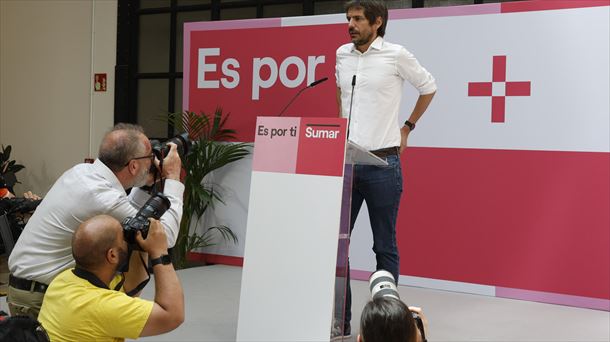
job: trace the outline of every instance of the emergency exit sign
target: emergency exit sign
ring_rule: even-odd
[[[94,74],[94,91],[99,92],[106,92],[107,88],[107,74],[105,73],[98,73]]]

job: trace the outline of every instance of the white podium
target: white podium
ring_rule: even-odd
[[[346,265],[341,248],[349,245],[349,238],[343,231],[349,232],[349,206],[351,194],[351,167],[345,167],[346,149],[349,157],[358,159],[367,164],[386,162],[351,144],[346,144],[346,118],[331,118],[259,117],[257,121],[250,194],[237,330],[237,341],[329,341],[332,322],[336,281],[340,275],[342,265]],[[344,172],[349,169],[349,191],[344,190]]]

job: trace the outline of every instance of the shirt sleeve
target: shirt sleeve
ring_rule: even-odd
[[[139,337],[152,311],[154,303],[140,298],[132,298],[121,292],[113,291],[109,291],[101,297],[96,308],[97,312],[98,322],[105,335],[117,338],[126,338],[135,339]]]
[[[161,218],[161,222],[164,226],[168,241],[168,247],[172,247],[175,245],[179,231],[183,208],[183,202],[184,184],[176,180],[166,179],[164,189],[164,195],[166,195],[170,201],[171,205],[169,209]]]
[[[436,91],[437,88],[434,77],[423,67],[420,64],[413,54],[408,51],[405,48],[401,48],[398,54],[396,65],[398,74],[416,88],[421,95],[430,94]]]
[[[339,89],[340,87],[339,68],[340,60],[338,54],[338,50],[337,52],[336,59],[335,69],[335,73],[336,85]]]
[[[143,206],[146,201],[150,198],[150,194],[143,190],[139,188],[132,188],[132,189],[128,197],[130,202],[134,207],[139,208]]]
[[[124,191],[122,192],[115,189],[106,189],[95,192],[96,200],[92,205],[100,206],[98,207],[107,209],[102,213],[107,214],[115,218],[121,222],[126,218],[135,216],[137,214],[138,208],[129,200]]]

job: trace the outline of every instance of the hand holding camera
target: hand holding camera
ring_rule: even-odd
[[[155,258],[167,253],[168,246],[166,234],[161,223],[157,219],[149,218],[149,226],[148,233],[145,239],[141,231],[137,231],[135,238],[137,243],[143,250],[149,254],[150,258]]]
[[[146,239],[149,232],[151,218],[155,219],[155,221],[160,219],[163,214],[170,208],[171,204],[168,198],[161,193],[157,193],[148,200],[137,213],[135,217],[127,217],[122,224],[124,237],[128,244],[133,245],[135,249],[144,248],[138,242],[136,238],[138,234],[142,239]]]
[[[180,180],[181,165],[181,161],[180,157],[178,153],[178,148],[176,144],[172,142],[167,144],[170,148],[168,154],[163,158],[162,176],[167,179]],[[159,161],[157,158],[154,163],[159,167]]]
[[[409,310],[413,313],[413,317],[419,317],[419,318],[422,323],[420,329],[420,323],[419,325],[417,318],[416,321],[417,326],[418,324],[418,328],[420,331],[421,337],[421,341],[425,341],[425,334],[424,332],[428,331],[428,321],[421,308],[420,307],[408,306]]]
[[[152,149],[155,156],[155,169],[151,170],[155,179],[157,170],[162,170],[161,176],[168,179],[180,180],[181,166],[181,156],[186,156],[190,151],[192,143],[187,133],[183,133],[168,140],[163,143],[157,140],[151,140]]]

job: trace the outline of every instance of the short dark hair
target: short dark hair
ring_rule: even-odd
[[[368,21],[371,26],[375,23],[377,17],[381,17],[382,21],[382,25],[378,28],[377,33],[378,36],[383,37],[385,34],[388,18],[388,10],[386,5],[383,0],[351,0],[344,5],[344,7],[346,14],[349,9],[358,9],[360,8],[364,10],[364,14]]]
[[[145,132],[141,126],[127,123],[118,123],[105,135],[100,146],[98,154],[98,159],[114,172],[117,172],[124,168],[127,163],[133,158],[137,157],[137,154],[143,153],[140,141],[140,136]]]
[[[367,303],[362,312],[360,323],[360,334],[364,342],[413,342],[417,340],[417,329],[415,322],[411,313],[407,306],[401,300],[389,297],[377,297]]]

